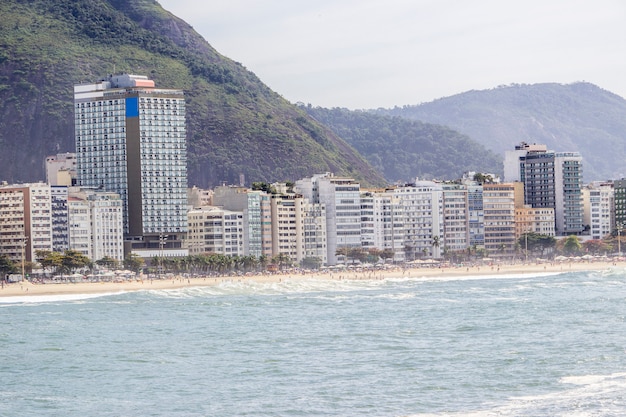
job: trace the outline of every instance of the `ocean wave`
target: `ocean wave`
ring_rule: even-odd
[[[626,373],[614,373],[607,375],[590,375],[562,377],[559,382],[565,385],[574,385],[574,387],[545,394],[528,396],[512,397],[504,404],[495,405],[491,408],[472,411],[437,413],[413,414],[406,417],[497,417],[547,415],[555,417],[564,417],[569,416],[586,417],[613,416],[622,415],[626,407]]]
[[[108,297],[116,295],[123,294],[123,292],[112,292],[108,293],[97,293],[75,294],[62,294],[40,295],[20,296],[0,297],[0,305],[5,304],[38,304],[45,303],[68,302],[77,302],[97,298]]]

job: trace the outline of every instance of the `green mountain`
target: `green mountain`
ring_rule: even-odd
[[[329,109],[309,107],[304,107],[310,115],[320,122],[328,126],[362,154],[373,166],[381,171],[389,182],[414,180],[416,176],[425,179],[456,179],[461,177],[464,172],[470,171],[496,173],[502,173],[502,158],[471,139],[447,127],[394,117],[384,116],[362,111],[353,111],[337,108]]]
[[[241,173],[247,182],[293,180],[316,173],[331,171],[337,174],[353,176],[365,184],[380,185],[384,183],[382,175],[375,170],[349,145],[308,116],[305,111],[290,103],[264,85],[256,76],[241,65],[219,54],[186,23],[163,9],[154,0],[2,0],[0,6],[0,179],[11,182],[34,181],[45,178],[43,163],[45,156],[74,150],[73,117],[73,84],[96,81],[110,73],[129,73],[147,75],[161,88],[180,88],[186,91],[188,127],[189,183],[205,187],[223,183],[239,183]]]
[[[583,158],[585,181],[621,178],[626,175],[626,100],[592,84],[582,82],[565,85],[552,83],[531,85],[511,85],[483,91],[471,91],[419,105],[376,111],[384,114],[448,126],[474,139],[489,149],[501,154],[523,141],[530,143],[541,143],[556,151],[579,151]]]

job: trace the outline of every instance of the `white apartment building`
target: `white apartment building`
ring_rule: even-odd
[[[589,232],[592,239],[601,239],[612,233],[615,227],[615,214],[613,209],[615,202],[614,188],[612,183],[594,182],[583,188],[584,214],[584,224],[589,226]]]
[[[443,184],[443,210],[444,226],[443,245],[447,250],[456,251],[461,251],[469,248],[469,214],[468,191],[464,185],[456,184]]]
[[[326,216],[325,206],[320,203],[312,203],[300,196],[295,198],[296,222],[298,234],[298,252],[295,261],[300,262],[306,258],[318,258],[324,266],[327,262],[327,239]]]
[[[402,202],[399,197],[389,193],[368,191],[361,194],[361,211],[362,215],[361,230],[361,237],[362,247],[365,249],[373,248],[381,250],[391,250],[394,255],[392,259],[395,262],[403,262],[405,259],[405,241],[404,212]]]
[[[87,200],[89,204],[91,217],[92,241],[92,256],[94,261],[107,257],[114,259],[120,262],[124,261],[123,228],[123,209],[121,198],[117,193],[99,192],[87,193]]]
[[[188,212],[188,246],[189,254],[194,254],[211,253],[234,256],[244,256],[244,238],[243,213],[234,211],[226,210],[219,207],[211,206],[204,206],[206,207],[194,208]]]
[[[405,239],[406,252],[409,258],[413,259],[423,257],[429,257],[440,258],[444,244],[444,227],[443,190],[442,185],[431,181],[416,181],[415,183],[393,188],[389,191],[401,199],[404,215]]]
[[[294,188],[296,192],[301,194],[311,202],[324,205],[326,210],[327,244],[327,257],[329,265],[336,265],[338,260],[336,252],[340,248],[352,248],[361,247],[361,219],[360,186],[353,178],[337,177],[330,173],[325,173],[297,181]]]
[[[295,196],[279,195],[271,195],[271,201],[272,231],[272,256],[283,254],[289,257],[292,261],[296,261],[298,256],[298,229],[297,225]]]
[[[95,261],[108,257],[121,262],[124,258],[122,201],[118,194],[97,190],[75,187],[53,186],[52,191],[52,219],[53,251],[61,253],[68,249],[76,250]]]
[[[93,260],[92,239],[91,213],[88,201],[84,199],[72,196],[68,196],[68,220],[69,228],[68,232],[69,240],[69,249],[74,250]]]
[[[263,209],[262,204],[268,200],[262,198],[267,195],[265,192],[253,190],[244,187],[236,186],[218,186],[213,190],[212,201],[212,205],[223,207],[224,209],[243,212],[244,216],[244,254],[258,257],[263,254],[263,224],[262,217]]]
[[[283,254],[288,256],[292,261],[299,263],[306,258],[318,258],[322,264],[327,264],[327,241],[326,214],[324,205],[319,203],[311,203],[300,195],[292,194],[276,194],[270,196],[271,206],[272,241],[272,256]]]

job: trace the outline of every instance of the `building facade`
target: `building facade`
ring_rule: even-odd
[[[75,133],[78,185],[97,188],[119,194],[123,205],[126,253],[132,251],[142,256],[149,257],[165,242],[165,250],[174,255],[184,255],[182,247],[187,228],[187,200],[186,196],[187,178],[185,132],[185,100],[182,90],[156,89],[154,82],[143,76],[125,74],[107,77],[95,83],[76,85],[74,89]]]
[[[457,251],[463,251],[469,247],[469,212],[468,191],[466,186],[459,184],[442,184],[443,194],[443,209],[444,227],[443,244],[446,250]]]
[[[69,248],[80,253],[88,258],[93,260],[92,232],[90,207],[88,202],[84,199],[72,196],[68,196],[68,219],[69,227],[68,231],[69,241]]]
[[[442,185],[431,181],[416,181],[415,183],[393,188],[389,191],[400,199],[404,215],[405,241],[405,250],[408,260],[423,257],[429,257],[440,258],[444,245],[444,223],[443,190]]]
[[[485,241],[483,198],[483,189],[482,185],[476,184],[467,184],[468,194],[468,217],[469,239],[469,246],[474,250],[480,248],[484,249]]]
[[[613,204],[614,222],[612,226],[612,230],[614,231],[617,229],[623,229],[626,225],[626,179],[621,179],[613,181],[614,191],[614,200]]]
[[[602,183],[597,182],[589,184],[583,189],[584,211],[584,224],[588,226],[590,235],[592,239],[601,239],[611,234],[615,229],[616,224],[614,207],[615,203],[613,183],[602,182]]]
[[[190,254],[212,253],[233,256],[243,256],[244,252],[244,238],[243,213],[234,211],[226,210],[219,207],[211,206],[206,206],[189,210],[188,215],[189,232],[188,235],[188,248]]]
[[[0,188],[0,255],[6,255],[12,262],[19,262],[23,261],[32,262],[36,261],[36,254],[37,250],[52,251],[52,214],[50,185],[42,183],[33,183],[31,184],[19,184],[13,185],[3,184]]]
[[[95,261],[108,257],[120,262],[124,260],[123,229],[123,208],[120,196],[116,193],[86,189],[81,189],[77,187],[71,187],[69,193],[69,197],[75,201],[82,201],[88,210],[90,234],[90,258]]]
[[[45,161],[46,175],[46,182],[52,186],[71,186],[76,177],[76,172],[77,162],[75,153],[62,153],[52,156],[48,156]]]
[[[68,186],[51,186],[51,205],[52,227],[52,251],[62,253],[70,248],[69,244],[68,193]]]
[[[500,256],[510,255],[516,252],[516,221],[515,212],[516,206],[521,206],[520,202],[523,198],[523,184],[519,182],[513,183],[489,184],[483,184],[483,201],[485,232],[485,249],[489,255]]]
[[[337,250],[343,248],[361,248],[361,217],[360,184],[352,178],[342,177],[337,177],[330,173],[326,173],[297,181],[294,189],[313,204],[323,204],[326,211],[327,255],[328,265],[336,265],[338,261]]]
[[[367,249],[374,248],[382,251],[389,250],[393,253],[392,261],[397,262],[403,262],[406,256],[405,249],[405,238],[406,232],[404,226],[404,212],[402,202],[398,196],[385,192],[368,191],[361,194],[361,210],[362,214],[361,227],[361,234],[362,248]]]
[[[214,189],[212,200],[213,206],[220,206],[228,210],[244,212],[244,228],[246,232],[244,235],[244,254],[258,257],[263,254],[262,205],[263,195],[268,195],[261,191],[251,190],[247,188],[238,186],[219,186]]]
[[[551,208],[533,208],[529,206],[524,206],[522,207],[516,207],[515,212],[516,238],[518,239],[525,234],[530,233],[535,233],[550,236],[555,236],[554,223],[554,210]]]
[[[552,208],[555,212],[555,230],[558,236],[563,236],[573,234],[582,234],[584,229],[583,220],[583,208],[582,191],[583,181],[582,158],[578,152],[562,152],[548,151],[544,145],[530,145],[523,143],[515,147],[515,151],[506,151],[504,168],[506,181],[521,181],[524,185],[524,199],[526,204],[536,208]]]

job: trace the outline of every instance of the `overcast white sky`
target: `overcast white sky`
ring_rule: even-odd
[[[416,104],[474,89],[489,89],[502,84],[587,81],[626,98],[626,0],[472,0],[215,0],[203,2],[196,0],[158,0],[163,7],[192,25],[218,52],[242,64],[257,75],[264,83],[290,101],[308,103],[316,106],[361,109]]]

